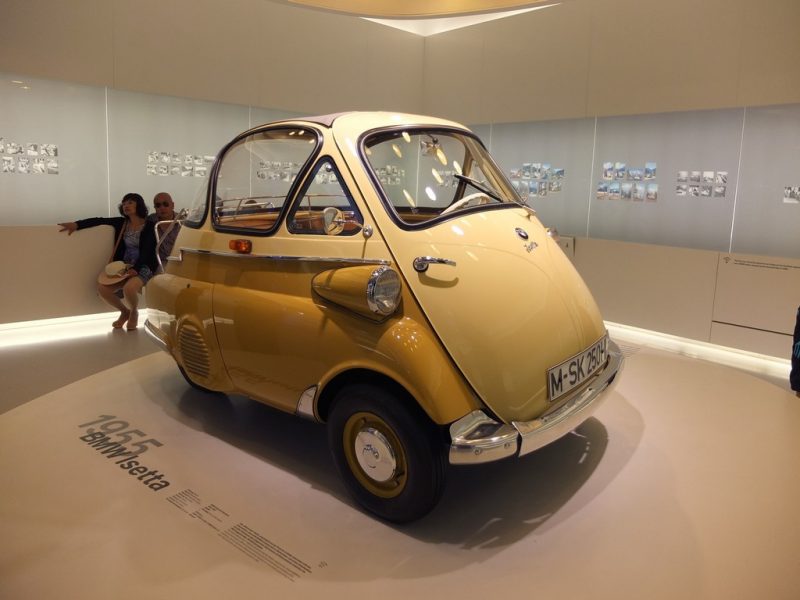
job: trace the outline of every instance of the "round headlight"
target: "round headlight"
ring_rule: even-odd
[[[401,287],[400,278],[396,271],[387,266],[383,266],[373,271],[368,281],[367,290],[367,301],[370,310],[377,314],[384,315],[389,315],[395,311],[399,305],[401,294]]]

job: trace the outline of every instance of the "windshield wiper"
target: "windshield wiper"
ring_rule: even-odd
[[[471,185],[477,189],[481,192],[494,199],[502,203],[507,202],[499,196],[487,186],[483,183],[471,178],[461,174],[454,173],[454,177]]]

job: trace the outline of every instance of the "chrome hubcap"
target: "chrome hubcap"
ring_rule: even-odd
[[[355,456],[361,468],[366,475],[377,482],[385,482],[391,479],[396,473],[397,462],[391,445],[385,436],[379,431],[372,427],[367,427],[358,432],[355,441]]]

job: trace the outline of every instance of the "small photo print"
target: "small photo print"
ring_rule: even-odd
[[[614,164],[611,162],[603,162],[603,173],[602,177],[606,180],[612,180],[614,176]]]
[[[27,155],[31,157],[35,157],[39,156],[40,153],[39,144],[32,143],[28,143],[26,147],[27,151]]]
[[[521,175],[522,179],[530,179],[532,174],[532,164],[530,163],[523,163],[522,166],[522,173]]]
[[[621,184],[621,196],[623,200],[628,200],[632,199],[632,194],[633,184],[628,182]]]
[[[2,164],[1,173],[16,173],[16,163],[13,157],[7,156],[2,158]]]
[[[645,162],[645,170],[644,175],[647,180],[655,178],[657,173],[657,162]]]
[[[25,174],[29,174],[30,170],[30,159],[26,157],[17,157],[17,173]]]
[[[181,168],[181,173],[180,173],[182,177],[189,177],[193,176],[193,171],[194,169],[192,165],[184,164]],[[257,170],[257,176],[261,179],[266,179],[266,172],[263,170]]]
[[[712,186],[708,185],[702,185],[700,189],[700,196],[703,197],[711,197],[712,193]]]
[[[58,161],[54,158],[49,158],[46,163],[47,171],[47,175],[59,175],[59,166]]]
[[[596,189],[596,199],[603,199],[607,198],[609,185],[607,182],[598,182]]]
[[[152,151],[147,153],[147,163],[148,165],[155,164],[158,162],[159,158],[159,153],[157,152]]]
[[[169,174],[169,166],[165,164],[161,164],[157,166],[157,172],[158,176],[168,176]]]
[[[725,197],[726,193],[726,186],[722,185],[724,186],[714,186],[713,189],[713,197]]]
[[[539,197],[543,197],[547,196],[548,192],[548,182],[546,181],[540,181],[539,184]]]
[[[58,146],[54,144],[42,144],[40,148],[41,154],[50,157],[58,157]]]
[[[648,183],[646,186],[646,200],[652,202],[657,201],[658,197],[658,183]]]
[[[679,196],[686,196],[688,193],[688,186],[685,184],[678,184],[676,187],[676,195]]]
[[[698,185],[689,185],[688,187],[690,196],[695,197],[699,197],[700,195],[700,186]]]
[[[181,171],[181,166],[172,164],[170,167],[170,175],[180,175]]]
[[[611,200],[619,200],[621,196],[620,195],[620,183],[615,181],[609,184],[608,193],[608,198]]]
[[[210,164],[214,162],[215,158],[215,156],[211,155],[205,155],[203,156],[203,160],[206,164]]]
[[[146,167],[146,174],[149,175],[156,176],[157,174],[157,166],[153,164],[148,164]]]
[[[565,169],[563,168],[554,168],[552,172],[553,178],[558,179],[563,179],[565,176]]]
[[[531,177],[535,179],[541,179],[543,174],[542,167],[541,163],[531,163]]]
[[[689,181],[695,183],[699,183],[701,180],[701,172],[699,171],[691,171],[689,177]]]
[[[633,199],[636,201],[644,201],[645,197],[645,189],[646,187],[644,183],[638,183],[638,182],[634,184]]]
[[[536,180],[529,180],[528,182],[528,186],[529,194],[533,196],[537,196],[539,194],[539,190],[540,182]]]
[[[684,183],[688,181],[688,177],[689,177],[688,171],[678,171],[677,174],[677,182],[682,183]]]
[[[702,178],[702,182],[705,183],[713,183],[715,178],[715,172],[713,171],[703,171]]]
[[[159,155],[159,162],[163,164],[168,164],[170,161],[170,157],[171,157],[170,153],[164,152],[160,152]]]
[[[183,164],[186,165],[193,165],[194,157],[193,155],[189,154],[185,154],[183,157]]]
[[[6,153],[10,155],[23,154],[23,149],[21,145],[14,142],[6,142]]]
[[[554,179],[549,182],[549,192],[553,193],[560,192],[562,188],[562,183],[560,179]]]
[[[627,171],[627,167],[626,163],[620,162],[616,162],[614,168],[614,175],[615,179],[625,179]]]
[[[6,144],[5,142],[5,138],[1,137],[0,138],[0,153],[5,153],[5,148]]]
[[[46,174],[47,170],[44,158],[34,158],[32,164],[32,174]]]
[[[194,156],[193,157],[194,165],[197,166],[203,166],[204,164],[204,160],[202,156],[196,155]]]
[[[628,179],[636,181],[641,181],[644,177],[644,171],[640,168],[630,168],[628,172]]]
[[[207,173],[207,167],[203,166],[197,167],[199,166],[195,166],[194,168],[193,175],[196,177],[206,177]]]
[[[182,159],[179,153],[171,153],[171,163],[175,165],[178,165],[182,163]]]
[[[552,171],[551,164],[547,163],[543,163],[541,167],[541,178],[544,179],[549,179],[552,174]]]
[[[800,204],[800,186],[786,186],[784,189],[783,203],[790,204]]]
[[[723,185],[727,184],[728,176],[728,172],[726,171],[717,171],[715,177],[715,183],[719,185],[721,184]]]

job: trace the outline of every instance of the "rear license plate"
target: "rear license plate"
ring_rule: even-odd
[[[576,355],[564,362],[548,370],[547,374],[548,382],[548,396],[551,402],[568,393],[573,389],[579,386],[591,376],[606,363],[609,337],[605,336],[586,350]]]

